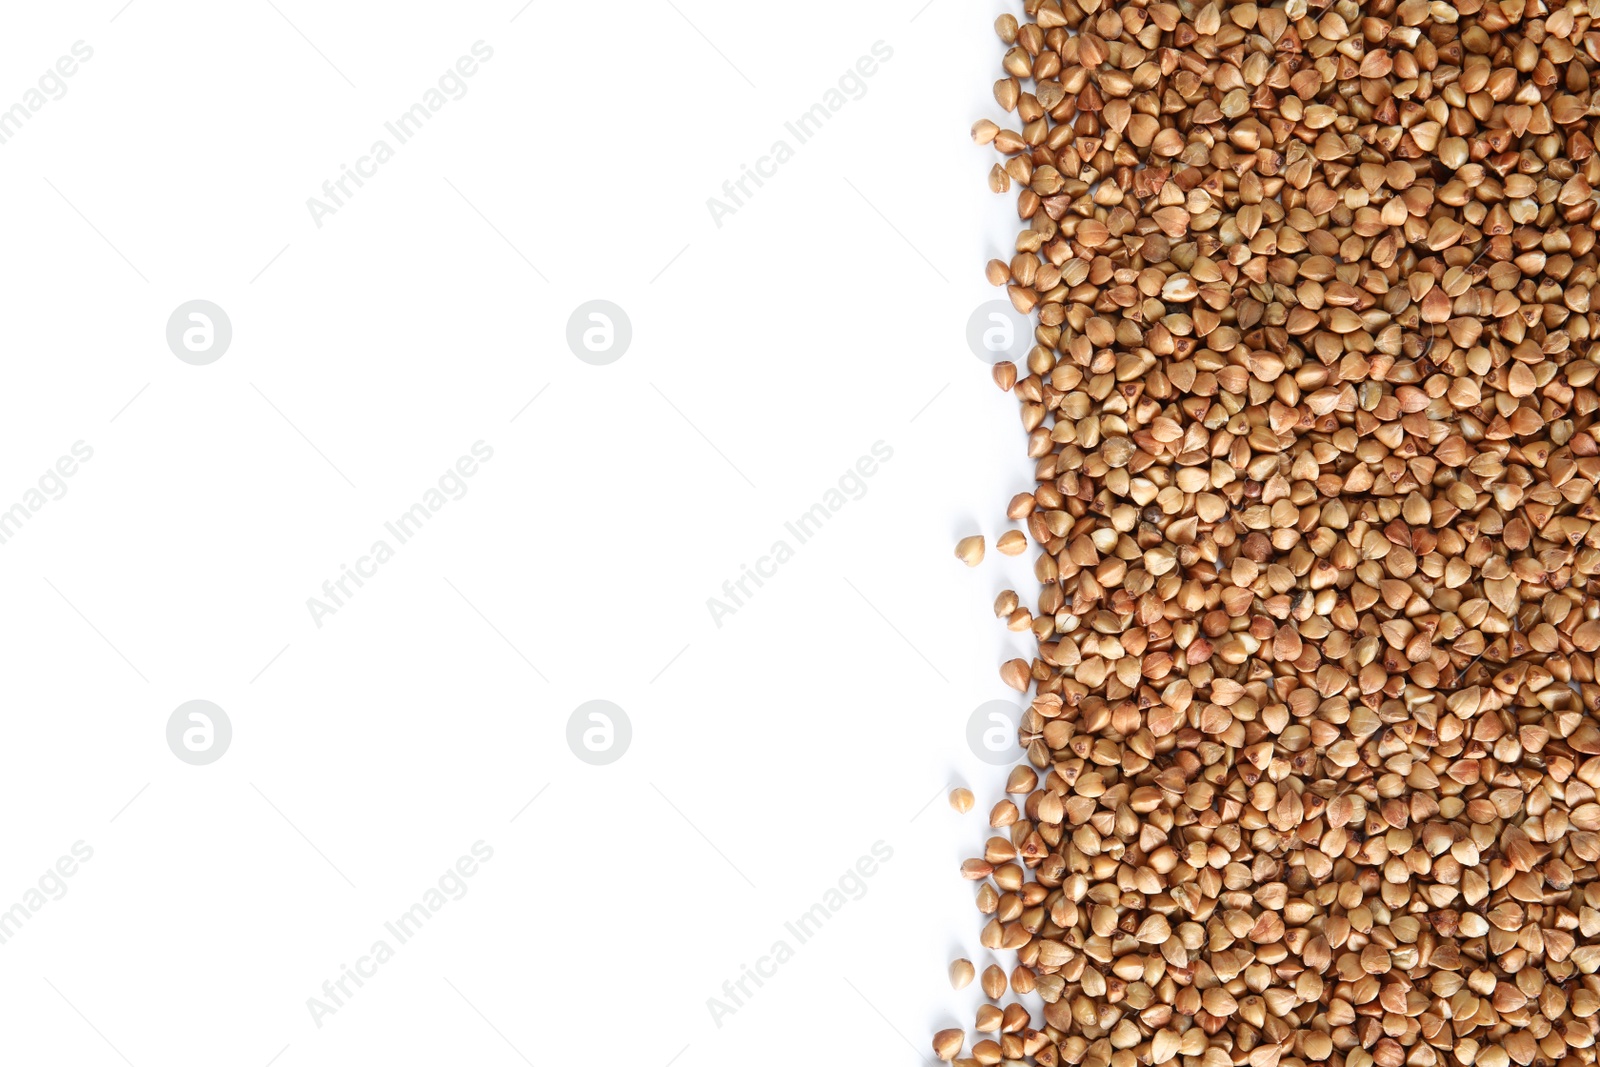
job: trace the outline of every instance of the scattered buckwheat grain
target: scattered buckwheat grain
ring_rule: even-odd
[[[964,958],[958,958],[949,965],[949,978],[952,988],[958,990],[965,988],[973,981],[975,974],[975,968],[971,961]]]

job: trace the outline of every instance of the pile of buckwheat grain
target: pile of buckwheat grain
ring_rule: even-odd
[[[1006,590],[994,607],[1008,627],[1035,635],[1037,654],[1003,664],[1000,677],[1032,700],[1021,719],[1019,761],[988,818],[994,834],[961,872],[975,883],[988,964],[952,963],[952,985],[978,980],[987,999],[972,1026],[935,1035],[938,1057],[968,1064],[1401,1067],[1593,1064],[1600,1021],[1600,736],[1594,654],[1600,646],[1600,518],[1594,313],[1600,0],[1381,0],[1275,4],[1026,0],[1024,22],[1002,15],[1004,126],[980,120],[973,136],[999,153],[991,188],[1019,187],[1016,256],[988,264],[988,276],[1037,327],[1026,365],[999,364],[994,380],[1017,395],[1037,485],[1014,498],[1001,551],[1036,553],[1037,604]],[[957,554],[978,566],[984,541],[970,538]]]

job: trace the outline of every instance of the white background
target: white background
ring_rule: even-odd
[[[752,4],[721,0],[435,4],[103,0],[3,8],[0,109],[17,102],[80,39],[94,55],[0,150],[5,389],[0,390],[0,510],[14,505],[80,439],[94,455],[0,550],[5,677],[0,910],[15,904],[80,839],[94,854],[0,951],[0,1062],[101,1065],[571,1062],[581,1055],[653,1065],[925,1061],[932,1030],[970,1020],[976,988],[953,995],[943,969],[956,953],[988,964],[959,860],[982,850],[984,812],[1004,775],[967,750],[966,722],[977,705],[1004,696],[997,665],[1033,646],[992,619],[991,600],[1009,584],[1034,601],[1030,563],[994,552],[1007,499],[1032,484],[1014,399],[998,391],[964,340],[968,316],[995,295],[981,269],[1015,237],[1014,199],[987,192],[992,154],[969,141],[972,120],[1000,116],[990,94],[1003,48],[989,27],[1003,5],[952,0]],[[306,605],[480,439],[495,454],[428,526],[319,629]],[[451,102],[319,230],[305,205],[481,39],[495,52]],[[306,1005],[480,839],[495,853],[425,928],[319,1028]],[[214,700],[232,719],[232,747],[211,766],[185,765],[166,746],[167,717],[190,699]],[[164,339],[168,315],[195,298],[217,302],[232,320],[232,347],[209,367],[179,362]],[[616,302],[632,320],[631,348],[608,367],[580,362],[564,340],[568,316],[590,298]],[[634,738],[620,761],[590,767],[567,748],[567,718],[592,698],[625,708]],[[894,457],[803,547],[784,531],[880,440]],[[809,944],[784,931],[880,840],[894,853]],[[808,144],[783,127],[817,102],[880,40],[894,53]],[[782,537],[796,555],[719,629],[706,602]],[[705,202],[782,138],[795,157],[718,228]],[[706,1003],[782,938],[796,955],[719,1027]],[[990,559],[971,572],[951,556],[956,538],[984,532]],[[980,809],[962,820],[942,799],[952,781],[974,786]]]

